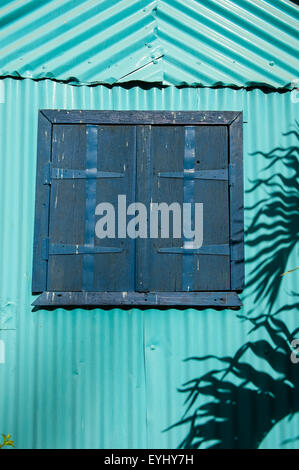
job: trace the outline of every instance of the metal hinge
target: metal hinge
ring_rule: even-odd
[[[43,184],[47,185],[51,185],[51,180],[80,179],[86,179],[109,178],[120,178],[125,176],[125,173],[105,171],[97,171],[97,169],[88,169],[82,170],[72,169],[68,169],[53,167],[51,162],[48,162],[43,169]]]

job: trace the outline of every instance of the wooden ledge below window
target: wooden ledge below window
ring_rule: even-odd
[[[221,307],[225,308],[232,307],[241,307],[242,305],[237,292],[221,291],[223,292],[151,292],[147,293],[129,292],[44,292],[36,298],[32,305],[39,307],[44,306],[88,307],[102,307],[111,306],[120,307],[124,306],[141,307],[184,307],[188,308],[193,307]]]

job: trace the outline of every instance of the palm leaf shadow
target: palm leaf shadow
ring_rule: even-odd
[[[257,448],[274,425],[286,416],[291,416],[299,411],[299,396],[298,392],[299,382],[298,366],[290,361],[291,349],[290,344],[299,330],[289,331],[285,324],[273,315],[249,320],[254,323],[253,329],[265,328],[269,339],[248,342],[238,350],[233,357],[224,357],[208,356],[200,358],[193,357],[186,360],[204,361],[211,358],[219,360],[225,366],[213,370],[198,378],[193,379],[184,384],[180,392],[186,394],[186,414],[180,421],[169,428],[188,423],[189,427],[187,435],[178,447],[187,448],[198,448],[212,441],[210,448],[221,448],[250,449]],[[243,359],[247,352],[251,352],[272,367],[277,373],[277,377],[256,369]],[[212,399],[209,401],[203,400],[204,396]]]
[[[265,172],[273,171],[273,175],[269,177],[261,177],[252,181],[252,186],[248,194],[261,188],[269,195],[247,209],[254,216],[246,232],[248,246],[256,248],[255,253],[245,261],[255,267],[246,285],[246,289],[252,287],[255,293],[254,300],[257,305],[263,298],[267,303],[269,314],[258,314],[254,316],[252,311],[244,318],[252,324],[251,332],[262,332],[262,339],[247,342],[231,357],[223,357],[209,356],[189,358],[185,360],[202,362],[215,358],[222,366],[186,382],[179,391],[186,395],[185,403],[186,409],[183,418],[168,428],[168,430],[178,426],[187,425],[188,431],[179,448],[199,448],[204,447],[215,448],[256,449],[275,424],[286,416],[291,417],[299,411],[299,382],[298,365],[289,360],[292,350],[290,344],[299,332],[299,327],[291,332],[279,316],[299,307],[298,294],[292,293],[292,303],[282,306],[271,313],[283,279],[280,275],[286,271],[288,261],[296,245],[299,226],[298,205],[298,146],[287,147],[276,147],[268,153],[257,152],[252,156],[263,156],[267,161]],[[262,371],[255,368],[252,360],[248,363],[247,355],[259,360],[259,364],[263,364]],[[283,135],[294,134],[299,141],[299,127],[296,121],[296,128]],[[282,164],[289,176],[275,170],[277,163]]]
[[[246,232],[246,246],[251,247],[257,247],[256,253],[245,261],[249,264],[254,264],[255,270],[246,284],[247,289],[254,285],[255,293],[255,301],[266,299],[271,310],[278,295],[282,280],[281,274],[285,272],[288,261],[297,243],[299,228],[299,186],[298,182],[299,166],[298,154],[299,150],[298,144],[287,148],[277,147],[268,153],[256,152],[252,156],[263,156],[268,162],[264,170],[268,174],[270,169],[273,173],[271,176],[261,177],[251,181],[252,187],[246,192],[251,193],[260,188],[265,189],[268,196],[260,200],[255,204],[245,209],[255,214]],[[299,141],[299,126],[296,121],[296,129],[282,135],[287,136],[293,134]],[[284,169],[286,174],[293,170],[290,176],[284,176]],[[280,171],[275,171],[278,163]]]

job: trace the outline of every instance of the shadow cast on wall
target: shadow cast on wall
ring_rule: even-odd
[[[252,217],[246,236],[246,244],[253,253],[246,261],[252,268],[245,290],[245,303],[248,289],[253,292],[254,307],[244,316],[240,317],[240,322],[245,320],[251,323],[250,334],[257,333],[258,339],[250,341],[238,349],[232,357],[220,357],[214,356],[192,357],[185,360],[201,362],[214,359],[222,365],[185,383],[179,391],[186,395],[186,412],[180,421],[170,426],[167,430],[184,425],[189,429],[179,448],[212,448],[253,449],[258,447],[276,423],[299,412],[299,365],[291,361],[292,348],[291,343],[298,336],[299,327],[291,332],[281,317],[299,306],[299,294],[291,293],[291,301],[278,308],[273,308],[284,278],[282,274],[286,271],[288,261],[295,248],[298,236],[299,223],[298,204],[298,153],[299,149],[297,145],[286,148],[278,146],[268,153],[256,152],[251,157],[264,157],[266,162],[264,172],[271,177],[260,177],[251,182],[252,186],[248,193],[254,192],[263,187],[267,196],[246,209]],[[294,135],[299,141],[299,127],[297,121],[295,128],[283,136]],[[259,369],[255,368],[253,364],[259,362]],[[266,309],[260,306],[262,301],[266,305]],[[279,163],[280,172],[275,171]]]

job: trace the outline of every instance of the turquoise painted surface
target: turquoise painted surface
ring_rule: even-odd
[[[31,78],[52,78],[79,83],[117,83],[137,80],[167,84],[198,84],[206,86],[221,85],[250,86],[254,84],[267,85],[273,87],[294,87],[298,69],[298,30],[299,8],[289,0],[169,0],[42,0],[2,0],[0,8],[0,75]]]
[[[282,246],[290,247],[293,240],[294,211],[286,203],[278,212],[272,207],[273,218],[264,213],[261,220],[260,232],[249,232],[246,239],[246,281],[248,285],[243,295],[244,306],[241,312],[231,310],[141,311],[134,309],[127,311],[78,310],[32,311],[31,280],[37,126],[38,108],[97,109],[244,110],[244,144],[245,190],[253,188],[255,178],[270,180],[274,173],[286,179],[277,181],[278,187],[260,184],[254,191],[245,193],[245,204],[247,208],[262,200],[265,210],[276,197],[272,191],[293,191],[294,169],[286,156],[297,144],[295,121],[298,117],[299,104],[294,93],[263,93],[260,89],[251,91],[226,89],[166,88],[78,87],[45,80],[41,81],[5,79],[1,81],[3,102],[0,106],[0,330],[0,339],[5,346],[5,363],[0,363],[0,432],[12,434],[18,448],[103,448],[174,448],[187,436],[189,425],[176,427],[166,432],[165,428],[178,421],[186,410],[184,394],[177,390],[184,382],[211,372],[220,362],[215,358],[197,362],[183,360],[192,356],[232,356],[250,337],[252,341],[268,337],[262,328],[247,336],[252,324],[239,318],[239,314],[254,316],[282,310],[279,316],[291,331],[298,326],[298,308],[295,304],[299,270],[280,278],[281,272],[295,267],[298,259],[295,243],[282,254],[277,251]],[[251,411],[252,421],[275,419],[260,446],[298,448],[298,412],[291,421],[273,418],[276,407],[291,411],[292,402],[290,396],[279,393],[280,382],[275,382],[278,393],[273,405],[268,408],[261,402],[252,402]],[[286,369],[281,372],[270,366],[266,355],[262,357],[248,350],[245,362],[277,379],[287,372],[290,361],[283,362]],[[241,405],[237,411],[231,405],[231,417],[239,434],[247,423]],[[245,210],[245,225],[252,228],[259,207]],[[273,220],[287,233],[277,236]],[[231,381],[235,384],[243,380],[232,375]],[[259,387],[249,380],[248,387],[254,390]],[[232,431],[230,437],[232,446],[236,445]],[[258,270],[265,265],[265,276]],[[250,284],[256,273],[259,278]],[[269,246],[269,252],[261,252]],[[257,151],[266,153],[253,155]]]

